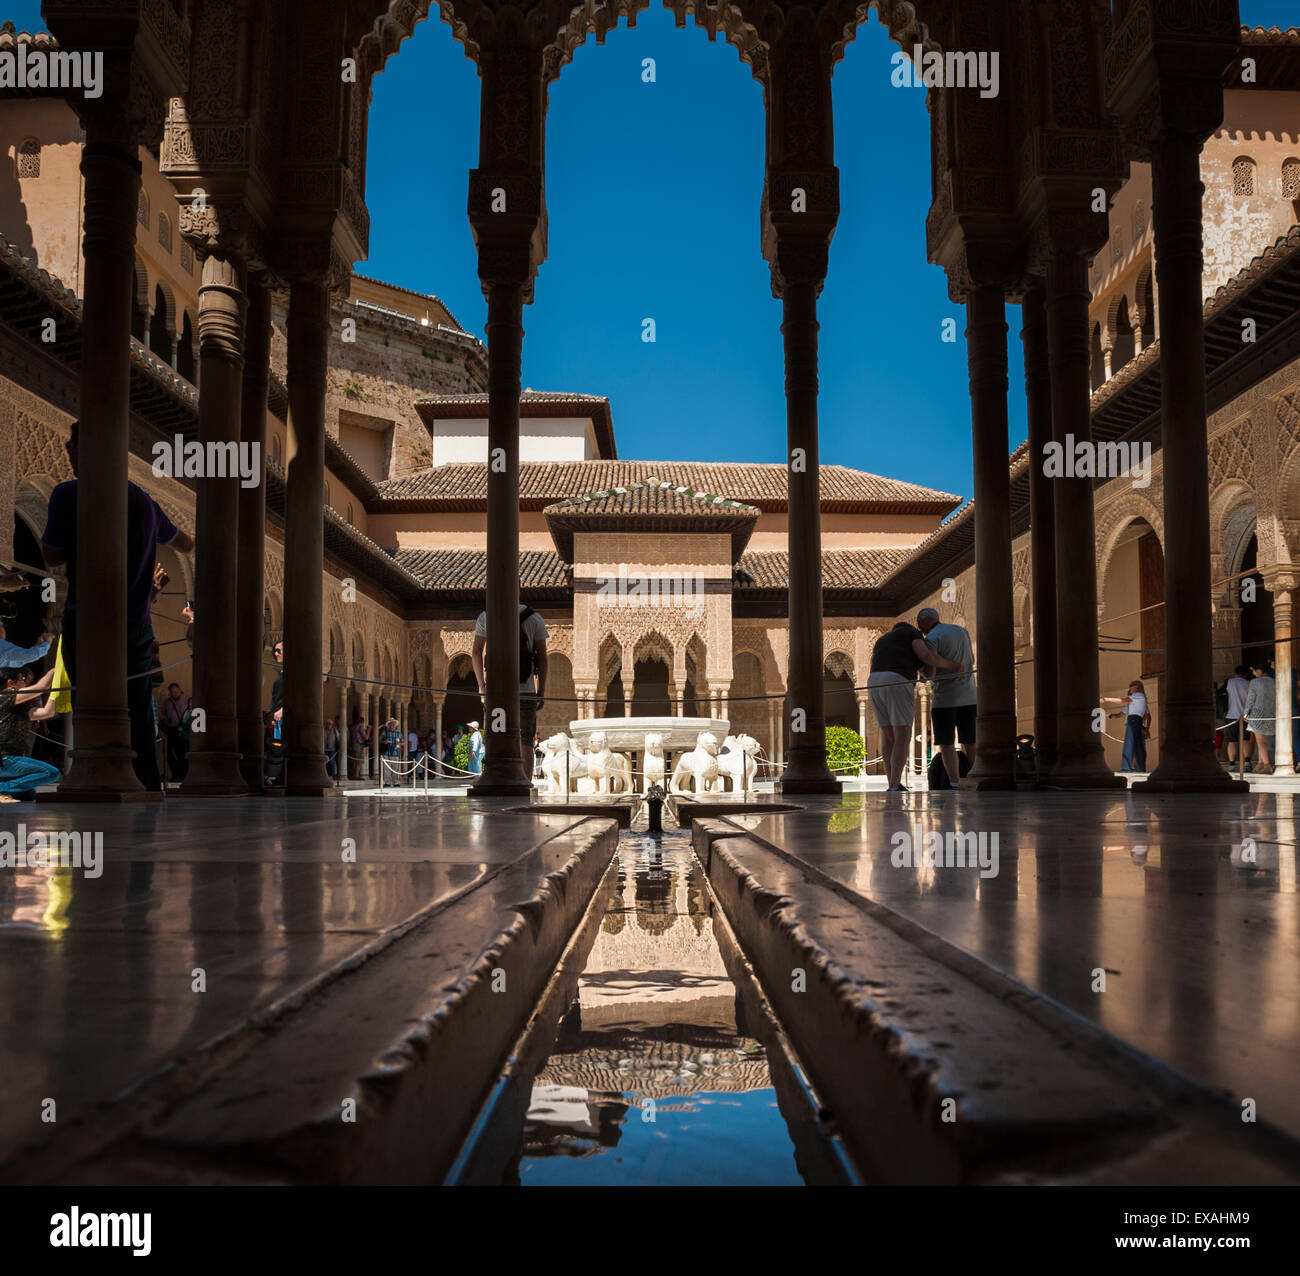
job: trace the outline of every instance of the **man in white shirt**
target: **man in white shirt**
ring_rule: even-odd
[[[547,644],[547,630],[543,618],[531,607],[521,604],[519,610],[520,670],[520,753],[525,776],[531,776],[533,769],[533,740],[536,729],[537,714],[543,704],[548,671]],[[486,645],[487,615],[485,610],[479,616],[475,628],[471,654],[471,660],[481,697],[486,691],[484,653]]]
[[[1147,771],[1146,750],[1146,740],[1151,717],[1143,683],[1135,679],[1129,686],[1128,695],[1122,698],[1102,697],[1102,703],[1125,705],[1126,709],[1110,714],[1110,718],[1126,717],[1126,728],[1120,768],[1122,772],[1143,772]]]
[[[1245,707],[1250,685],[1250,670],[1246,665],[1239,665],[1226,685],[1228,695],[1227,720],[1224,736],[1230,763],[1236,764],[1238,745],[1243,749],[1242,760],[1249,760],[1251,755],[1251,745],[1249,734],[1243,731],[1245,739],[1239,740],[1239,720],[1245,716]]]
[[[961,776],[957,747],[959,741],[971,766],[975,764],[977,711],[977,690],[973,674],[974,658],[969,632],[963,626],[941,622],[938,610],[926,608],[918,612],[917,625],[930,649],[961,667],[961,673],[937,672],[934,679],[931,713],[934,741],[941,754],[951,787],[958,788]]]

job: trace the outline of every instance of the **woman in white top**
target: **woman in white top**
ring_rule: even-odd
[[[1128,695],[1122,698],[1102,697],[1102,703],[1125,705],[1126,709],[1109,714],[1112,719],[1123,716],[1127,719],[1120,770],[1124,772],[1143,772],[1147,771],[1146,754],[1146,745],[1151,717],[1143,683],[1137,679],[1129,684]]]

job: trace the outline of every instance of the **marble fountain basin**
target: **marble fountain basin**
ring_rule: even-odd
[[[588,748],[592,733],[604,732],[607,747],[616,752],[643,751],[647,734],[660,734],[665,752],[677,753],[695,748],[699,733],[707,731],[714,734],[720,749],[730,730],[729,720],[700,717],[655,716],[582,719],[569,722],[569,734],[585,752]]]

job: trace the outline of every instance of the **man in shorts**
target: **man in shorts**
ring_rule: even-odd
[[[915,678],[922,669],[930,673],[936,667],[955,670],[959,667],[928,647],[920,630],[901,620],[889,631],[876,640],[872,653],[868,689],[868,695],[882,738],[882,753],[890,792],[906,792],[901,779],[910,748],[915,707]]]
[[[963,626],[942,623],[938,612],[931,607],[918,612],[917,625],[930,649],[959,667],[960,672],[940,673],[935,680],[932,701],[932,725],[935,745],[939,748],[951,787],[958,787],[961,775],[956,743],[960,742],[972,767],[975,762],[977,703],[973,651],[969,633]]]
[[[533,608],[520,604],[519,611],[520,668],[519,699],[520,754],[526,778],[533,774],[533,741],[536,730],[537,715],[543,703],[548,671],[547,630],[544,620]],[[485,610],[479,615],[474,632],[471,654],[471,660],[481,697],[485,694],[486,687],[484,661],[486,642],[487,614]]]

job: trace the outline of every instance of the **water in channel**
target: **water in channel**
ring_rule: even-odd
[[[505,1182],[527,1185],[777,1185],[802,1183],[794,1145],[779,1108],[764,1046],[748,1034],[740,996],[727,974],[714,932],[710,895],[687,833],[672,830],[660,842],[640,833],[624,834],[619,846],[617,883],[579,983],[577,995],[561,1023],[551,1054],[536,1074],[517,1152],[506,1171]]]

